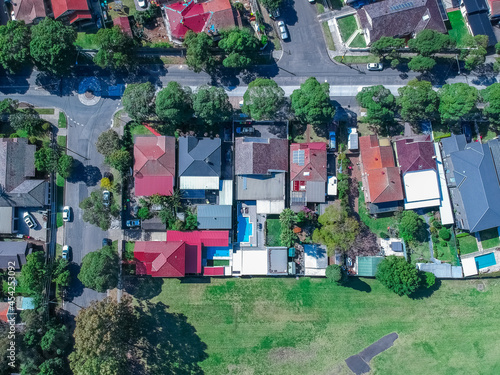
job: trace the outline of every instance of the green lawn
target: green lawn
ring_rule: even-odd
[[[134,258],[134,254],[135,242],[126,242],[125,245],[125,250],[123,254],[123,258],[126,260],[133,260]]]
[[[66,128],[67,126],[67,119],[65,113],[61,111],[60,113],[59,111],[59,115],[58,126],[60,128]]]
[[[369,229],[379,237],[381,232],[387,233],[388,227],[396,227],[397,221],[394,215],[376,218],[376,219],[370,216],[365,206],[365,198],[363,193],[361,190],[361,183],[359,183],[359,187],[358,212],[361,220]]]
[[[96,34],[87,33],[83,32],[78,32],[77,34],[77,38],[75,42],[75,45],[84,49],[97,49],[98,47],[95,41],[96,37]]]
[[[280,219],[269,219],[269,217],[266,221],[267,232],[266,237],[266,244],[269,246],[281,246],[280,235],[281,237],[281,224],[279,220]]]
[[[152,133],[143,125],[138,124],[134,126],[131,126],[131,132],[133,138],[136,135],[152,135]]]
[[[343,57],[344,56],[335,56],[334,59],[338,62],[340,62],[346,64],[357,64],[374,63],[378,63],[380,60],[377,56],[373,55],[369,54],[371,55],[355,56],[351,56],[347,55]]]
[[[212,260],[212,266],[216,267],[219,266],[229,266],[229,260],[219,259],[216,259]]]
[[[374,279],[354,278],[346,288],[330,284],[326,279],[294,278],[255,278],[250,279],[212,279],[210,283],[182,282],[177,279],[152,280],[134,293],[157,303],[162,313],[174,314],[184,324],[164,327],[167,332],[173,329],[184,334],[171,337],[187,344],[179,355],[180,368],[191,368],[198,364],[202,369],[194,372],[208,375],[231,374],[265,374],[284,375],[351,374],[343,361],[389,333],[396,332],[399,336],[393,347],[374,358],[370,363],[374,374],[394,375],[449,374],[500,374],[499,349],[500,337],[494,328],[499,320],[500,286],[495,280],[482,279],[486,290],[480,293],[476,288],[477,280],[463,281],[442,281],[440,287],[432,295],[414,299],[399,296],[389,291]],[[188,349],[189,358],[180,355]]]
[[[65,148],[67,143],[67,136],[57,136],[57,144],[60,146]]]
[[[469,236],[461,237],[457,238],[457,239],[459,243],[460,254],[462,255],[472,253],[478,251],[477,242],[475,237],[471,235],[467,235]]]
[[[38,114],[43,115],[53,115],[55,111],[54,108],[35,108],[35,110]]]
[[[329,50],[335,51],[335,44],[327,21],[323,21],[322,24],[323,31],[326,39],[326,43]]]
[[[358,27],[355,16],[351,14],[351,16],[344,17],[337,19],[337,22],[338,26],[341,36],[343,42],[345,43],[349,38],[358,28]]]
[[[323,4],[322,4],[318,2],[317,1],[316,6],[317,10],[319,14],[321,14],[325,12],[325,10]]]
[[[491,229],[483,231],[482,230],[479,234],[481,239],[481,243],[483,247],[483,249],[488,249],[496,247],[500,245],[499,233],[497,228],[491,228]]]
[[[358,34],[352,41],[349,46],[349,47],[356,48],[366,48],[366,42],[363,34]]]
[[[57,228],[61,227],[65,224],[64,223],[62,215],[62,212],[57,212],[56,214],[56,218]]]
[[[464,19],[462,15],[460,10],[456,10],[448,13],[449,20],[451,25],[451,29],[448,32],[451,38],[456,41],[458,47],[460,47],[463,40],[469,33]]]

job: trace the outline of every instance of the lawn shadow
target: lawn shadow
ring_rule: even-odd
[[[211,277],[185,277],[180,279],[181,284],[210,284],[211,282]]]
[[[365,282],[360,278],[358,277],[354,277],[350,276],[347,282],[343,285],[346,287],[363,292],[370,293],[371,289],[370,285]]]
[[[436,278],[435,283],[432,287],[428,288],[420,288],[415,292],[409,295],[409,298],[416,300],[420,300],[422,299],[429,298],[435,291],[439,289],[441,285],[441,280]]]
[[[136,298],[140,300],[148,300],[158,296],[161,292],[163,284],[163,279],[159,278],[155,278],[150,276],[142,277],[133,276],[131,277],[124,277],[123,282],[123,286],[125,291]]]

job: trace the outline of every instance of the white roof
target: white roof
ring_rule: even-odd
[[[232,205],[233,203],[233,181],[231,180],[222,180],[222,187],[219,193],[219,205]]]
[[[403,176],[403,183],[405,191],[405,209],[411,209],[427,207],[440,206],[440,196],[441,198],[437,174],[435,170],[430,169],[428,170],[424,170],[407,172]]]
[[[440,212],[441,221],[443,225],[453,224],[454,220],[451,202],[447,185],[446,178],[442,162],[441,152],[439,148],[438,143],[434,143],[435,153],[437,158],[437,162],[439,175],[439,181],[441,193]]]
[[[180,179],[180,189],[195,190],[219,190],[219,177],[215,176],[216,177],[181,176]]]
[[[309,268],[305,268],[304,275],[307,276],[325,276],[326,274],[326,269],[319,269]]]
[[[331,196],[336,196],[337,194],[337,177],[333,176],[329,177],[328,176],[327,194]]]
[[[241,275],[268,275],[268,255],[267,249],[256,249],[246,248],[244,249],[240,249],[241,255]]]
[[[466,258],[462,259],[462,265],[464,277],[476,275],[478,274],[477,266],[474,257],[469,257],[471,258]]]
[[[284,210],[285,206],[285,204],[284,200],[277,200],[273,201],[269,200],[257,200],[256,203],[256,210],[257,214],[279,214]]]

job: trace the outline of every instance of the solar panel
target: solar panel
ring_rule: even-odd
[[[293,163],[298,165],[303,166],[304,164],[304,150],[294,150],[293,153]]]

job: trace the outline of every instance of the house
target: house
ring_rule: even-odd
[[[261,138],[239,137],[235,141],[235,164],[236,186],[236,200],[241,201],[256,201],[257,211],[258,214],[279,214],[285,207],[285,174],[288,169],[288,140],[276,138]]]
[[[404,199],[400,173],[400,168],[396,167],[392,148],[389,140],[383,139],[379,140],[376,135],[359,137],[360,144],[363,188],[365,197],[365,201],[371,214],[375,214],[387,212],[392,212],[398,210],[401,205],[401,201]]]
[[[440,206],[441,201],[441,197],[434,146],[432,141],[430,135],[424,135],[407,138],[409,137],[398,139],[395,143],[398,163],[401,170],[405,194],[404,209],[414,209]]]
[[[136,261],[136,275],[150,275],[154,277],[184,277],[186,272],[186,244],[182,241],[136,241],[134,249],[134,257]]]
[[[460,8],[468,28],[472,35],[484,35],[488,36],[488,46],[494,46],[497,42],[497,41],[490,19],[489,12],[490,12],[485,0],[462,0]]]
[[[43,0],[16,0],[11,2],[12,6],[12,12],[13,12],[11,16],[12,20],[24,21],[26,25],[27,24],[37,23],[47,16],[45,6]]]
[[[127,34],[128,36],[133,37],[133,36],[129,19],[127,16],[121,16],[123,17],[118,17],[113,20],[113,25],[120,27],[123,33]]]
[[[498,22],[500,19],[500,0],[488,0],[487,5],[489,9],[489,16],[491,21],[494,22]]]
[[[196,33],[205,32],[211,35],[218,35],[221,30],[236,27],[236,19],[240,16],[233,10],[229,0],[211,0],[202,2],[198,2],[194,0],[190,0],[185,2],[179,2],[162,6],[169,38],[172,42],[181,43],[184,38],[186,33],[190,30]]]
[[[189,137],[179,137],[179,163],[178,167],[179,181],[179,186],[181,190],[189,190],[198,191],[204,196],[206,190],[219,190],[219,185],[221,174],[221,138],[200,138],[189,136]]]
[[[92,19],[87,0],[51,0],[54,19],[58,19],[64,21],[66,21],[71,24],[75,22],[87,19]]]
[[[328,259],[326,250],[322,246],[315,244],[313,245],[307,244],[304,245],[304,264],[305,268],[304,275],[307,276],[325,276],[327,265],[328,267]]]
[[[197,205],[197,211],[198,229],[232,229],[232,205]]]
[[[150,196],[155,194],[166,195],[171,195],[175,185],[175,144],[176,146],[175,137],[159,136],[139,136],[135,138],[134,147],[134,174],[135,196]]]
[[[5,323],[9,323],[9,321],[14,320],[16,315],[12,305],[7,302],[0,302],[0,321],[1,321]]]
[[[477,142],[467,143],[465,136],[461,134],[442,139],[441,144],[444,168],[446,172],[446,178],[450,194],[457,227],[472,233],[500,226],[500,185],[499,181],[500,163],[500,144],[497,138],[485,144]]]
[[[445,25],[436,0],[386,0],[366,5],[362,8],[357,10],[357,14],[368,46],[382,37],[412,38],[422,30],[431,29],[443,33],[447,32]]]
[[[142,220],[141,221],[141,229],[145,231],[159,231],[163,232],[165,231],[167,227],[166,223],[163,223],[159,217],[151,217],[153,218]]]
[[[28,242],[24,241],[0,241],[0,269],[4,270],[9,268],[9,266],[14,266],[16,270],[20,270],[22,266],[26,264],[26,259],[27,255],[31,253],[31,247]]]
[[[290,195],[291,207],[295,206],[300,210],[303,206],[307,206],[308,203],[325,203],[327,177],[327,157],[326,144],[321,142],[314,143],[292,143],[290,147],[290,153],[291,157],[290,164],[290,185],[291,191]]]
[[[232,275],[235,276],[239,275],[266,276],[283,276],[288,275],[288,249],[285,247],[263,247],[261,248],[240,248],[235,251],[233,258],[233,264]]]

